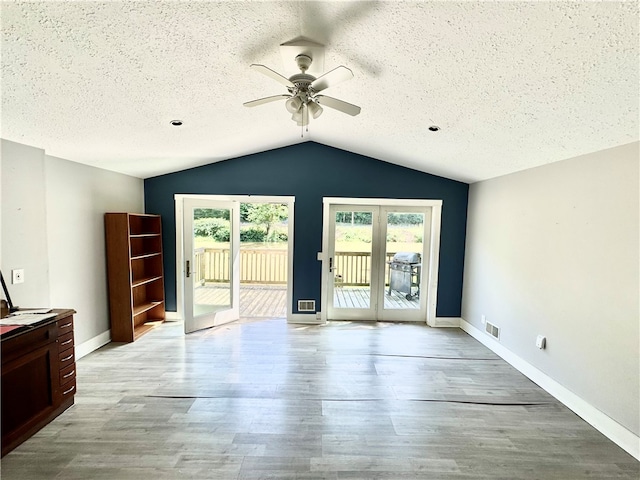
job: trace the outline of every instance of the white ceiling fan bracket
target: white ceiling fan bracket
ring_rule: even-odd
[[[301,36],[280,45],[281,54],[286,75],[291,75],[300,72],[299,60],[296,58],[302,55],[310,58],[311,62],[305,73],[317,76],[323,73],[324,69],[325,46],[315,42],[305,37]]]

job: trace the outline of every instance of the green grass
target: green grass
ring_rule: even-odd
[[[335,248],[337,252],[371,252],[371,240],[372,230],[370,226],[343,224],[338,224],[336,227],[336,237]],[[389,225],[387,232],[387,251],[392,252],[406,251],[415,252],[422,252],[422,242],[423,226],[417,225]]]
[[[244,249],[282,250],[287,248],[288,244],[287,242],[241,242],[240,246]],[[194,248],[204,248],[225,249],[229,249],[229,242],[217,242],[208,237],[195,237]]]
[[[371,227],[359,225],[338,224],[336,228],[336,241],[335,248],[337,252],[371,252]],[[395,253],[401,251],[422,252],[422,241],[415,241],[422,238],[423,226],[415,226],[389,225],[387,236],[394,241],[387,242],[387,251]],[[240,247],[249,249],[278,250],[287,248],[287,242],[242,242]],[[229,248],[229,242],[217,242],[208,237],[195,237],[195,248]],[[286,226],[275,228],[286,233]]]

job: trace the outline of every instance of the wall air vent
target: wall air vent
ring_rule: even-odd
[[[485,327],[485,331],[490,335],[499,340],[499,336],[500,328],[495,325],[487,321],[486,320]]]
[[[301,312],[314,312],[316,311],[315,304],[315,300],[298,300],[298,311]]]

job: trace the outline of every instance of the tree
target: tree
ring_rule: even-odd
[[[253,223],[264,226],[266,231],[265,237],[268,241],[271,230],[274,224],[288,218],[288,210],[286,204],[280,204],[263,203],[259,204],[249,204],[247,211],[247,219]]]
[[[224,209],[220,210],[221,209],[199,208],[194,208],[194,219],[213,218],[222,218],[226,220],[230,220],[230,212],[228,209]]]

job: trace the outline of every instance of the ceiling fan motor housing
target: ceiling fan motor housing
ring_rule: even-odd
[[[289,88],[290,94],[294,97],[299,97],[303,104],[307,104],[311,100],[315,92],[313,90],[309,85],[317,78],[313,76],[305,73],[303,73],[292,75],[289,79],[295,86],[294,88]]]
[[[304,91],[308,91],[310,88],[310,84],[316,79],[314,76],[302,73],[301,74],[297,74],[290,77],[289,79],[295,86],[296,90]]]

